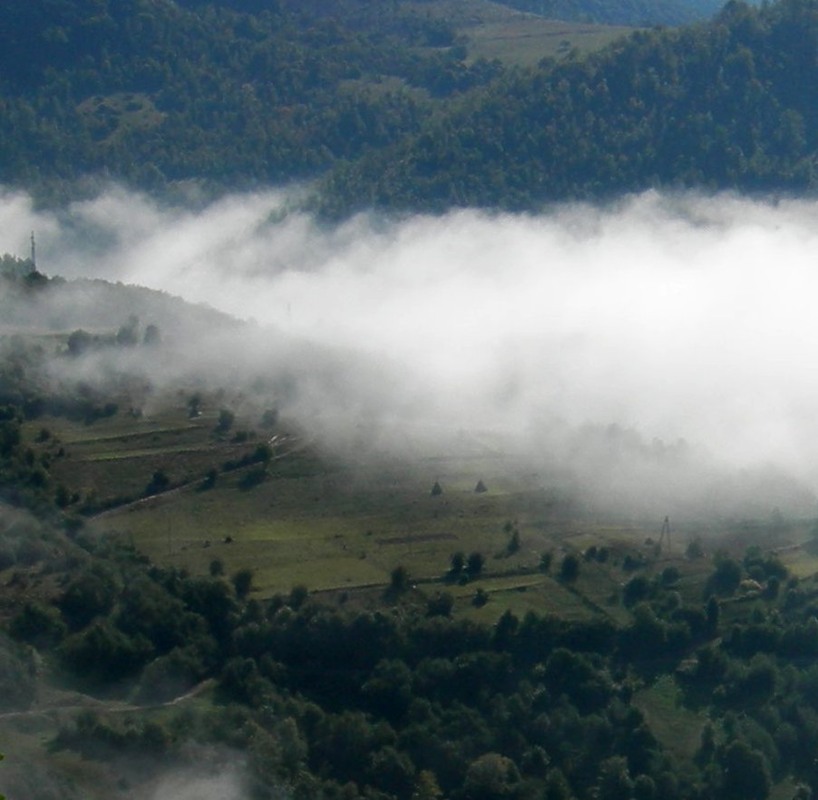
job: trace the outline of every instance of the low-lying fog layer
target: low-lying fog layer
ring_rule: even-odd
[[[274,370],[285,360],[300,382],[295,405],[354,426],[378,423],[380,432],[454,430],[465,428],[502,431],[538,458],[560,460],[594,483],[593,490],[609,497],[659,490],[662,503],[677,496],[712,503],[741,477],[758,501],[760,485],[782,485],[781,471],[796,476],[810,492],[818,485],[818,372],[814,364],[818,350],[818,203],[790,201],[773,204],[724,195],[713,197],[643,194],[610,207],[561,206],[539,216],[490,215],[471,210],[390,221],[366,215],[329,229],[302,213],[285,213],[288,197],[275,193],[230,197],[199,210],[166,210],[139,196],[115,189],[92,201],[75,204],[61,214],[36,213],[25,195],[0,195],[0,252],[27,255],[31,230],[37,231],[38,267],[49,275],[97,277],[160,289],[258,323],[243,349]],[[804,513],[812,513],[812,498],[789,485],[768,502],[795,502]],[[208,345],[208,357],[218,355],[218,346]],[[207,360],[198,346],[197,364]]]

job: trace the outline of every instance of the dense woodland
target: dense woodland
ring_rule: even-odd
[[[814,1],[790,0],[758,8],[733,1],[711,21],[684,28],[643,30],[592,57],[546,60],[532,70],[470,59],[468,38],[432,10],[436,4],[395,4],[394,14],[381,14],[372,3],[343,3],[332,17],[322,4],[158,2],[86,3],[40,0],[0,13],[0,179],[58,200],[84,181],[115,178],[159,192],[192,180],[221,189],[322,178],[319,207],[341,217],[364,206],[428,211],[463,205],[528,210],[559,199],[603,197],[653,187],[735,188],[747,191],[806,191],[815,186],[816,44],[818,14]]]
[[[814,3],[784,2],[759,10],[731,2],[712,23],[676,30],[638,32],[611,49],[578,62],[542,66],[532,73],[505,75],[481,93],[389,151],[375,153],[330,178],[342,209],[349,203],[402,208],[427,207],[442,209],[452,205],[498,206],[517,210],[567,198],[594,199],[652,187],[721,189],[732,188],[747,191],[812,191],[816,183],[816,119],[818,8]]]
[[[147,188],[161,188],[171,181],[194,179],[233,187],[256,183],[283,182],[315,176],[340,159],[355,159],[368,149],[381,147],[418,128],[430,109],[428,96],[449,96],[491,79],[500,67],[487,64],[465,65],[460,50],[450,48],[454,34],[448,25],[417,15],[394,20],[394,29],[385,23],[376,31],[346,29],[337,19],[268,3],[242,4],[257,13],[237,11],[227,5],[160,2],[83,3],[40,0],[0,12],[0,94],[2,98],[0,178],[6,183],[52,187],[89,175],[121,178]]]
[[[347,611],[312,600],[303,586],[265,603],[246,598],[252,575],[198,577],[152,567],[122,545],[37,531],[33,523],[18,522],[4,542],[4,556],[61,573],[61,593],[52,605],[27,601],[10,622],[10,635],[57,660],[84,687],[98,692],[132,678],[138,702],[153,703],[172,698],[210,676],[217,680],[216,705],[173,724],[145,723],[125,728],[114,719],[86,711],[59,732],[53,747],[78,750],[89,760],[148,755],[170,761],[189,738],[229,744],[249,753],[255,797],[275,797],[284,786],[296,797],[383,798],[639,798],[766,798],[774,781],[791,774],[805,785],[796,796],[807,797],[816,779],[813,753],[818,743],[814,657],[818,652],[814,586],[789,582],[781,563],[750,549],[741,562],[725,557],[715,563],[711,598],[695,606],[679,606],[672,569],[653,579],[630,577],[622,601],[633,607],[633,623],[620,629],[606,620],[572,625],[546,614],[503,615],[493,628],[450,619],[440,594],[426,598],[395,584],[382,611]],[[695,762],[681,767],[668,756],[631,698],[641,685],[675,669],[687,705],[710,710]],[[768,587],[742,623],[723,624],[720,609],[745,573],[762,578]],[[34,694],[23,656],[7,647],[6,708],[24,708]]]

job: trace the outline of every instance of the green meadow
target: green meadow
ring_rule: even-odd
[[[88,531],[121,537],[155,562],[204,575],[216,570],[229,575],[246,568],[253,571],[253,597],[266,598],[301,585],[314,592],[371,605],[380,603],[395,568],[404,567],[412,585],[427,596],[446,591],[452,597],[454,613],[491,620],[504,610],[550,612],[571,620],[603,615],[620,624],[630,619],[620,594],[636,568],[650,576],[672,566],[679,573],[674,587],[684,602],[701,603],[712,566],[711,558],[688,559],[684,552],[692,539],[703,539],[707,556],[712,554],[708,536],[741,548],[772,532],[761,525],[747,534],[739,524],[723,523],[716,529],[689,523],[659,548],[661,520],[604,521],[582,514],[570,500],[515,456],[502,454],[492,439],[476,436],[455,455],[404,459],[325,452],[292,422],[280,421],[274,429],[259,429],[259,419],[237,417],[229,431],[219,433],[216,403],[194,417],[181,393],[148,417],[122,411],[90,423],[49,417],[26,425],[32,449],[52,456],[52,475],[68,490],[72,509],[84,516]],[[797,548],[781,555],[795,575],[814,573],[817,559]],[[480,574],[451,576],[449,572],[453,554],[482,555]],[[571,553],[580,559],[579,575],[569,582],[560,578],[561,561]],[[260,446],[268,445],[269,459],[263,464],[242,462]],[[788,544],[807,533],[789,528],[778,536]],[[150,484],[158,472],[167,480],[160,490]]]

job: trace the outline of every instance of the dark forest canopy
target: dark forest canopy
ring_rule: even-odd
[[[638,32],[602,53],[572,63],[544,64],[534,72],[509,74],[388,151],[371,154],[361,162],[337,171],[329,183],[342,209],[357,199],[361,204],[405,209],[476,205],[522,210],[550,201],[606,196],[654,187],[736,188],[746,191],[812,191],[816,184],[818,72],[818,4],[788,0],[760,10],[733,1],[712,23],[682,29]]]
[[[114,178],[155,192],[192,179],[219,190],[323,178],[324,210],[342,216],[365,206],[424,211],[465,205],[528,210],[553,200],[607,196],[652,187],[794,191],[811,191],[815,186],[818,12],[815,0],[788,0],[760,8],[733,1],[712,21],[685,28],[642,30],[591,56],[544,60],[533,70],[469,58],[469,39],[438,13],[445,4],[397,2],[375,15],[372,3],[345,0],[328,16],[325,4],[234,0],[216,3],[145,0],[79,2],[38,0],[0,12],[0,180],[58,200],[85,178]]]
[[[201,4],[145,0],[83,2],[38,0],[0,10],[0,142],[0,181],[28,187],[66,182],[89,175],[112,176],[151,190],[187,178],[209,181],[223,187],[315,177],[339,159],[357,159],[365,150],[382,147],[419,128],[436,99],[460,93],[499,74],[500,64],[465,64],[462,50],[451,49],[455,33],[439,21],[386,15],[378,28],[352,29],[336,18],[266,3]]]

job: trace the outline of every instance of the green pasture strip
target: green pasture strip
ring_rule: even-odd
[[[366,586],[374,584],[387,585],[389,573],[369,559],[347,551],[337,551],[320,540],[303,540],[299,539],[260,541],[234,540],[229,544],[222,540],[181,541],[170,534],[164,538],[160,535],[152,540],[145,549],[148,555],[157,562],[184,568],[196,574],[206,574],[212,561],[217,560],[222,562],[226,574],[230,575],[243,568],[253,569],[254,596],[267,597],[278,592],[288,592],[294,585],[305,584],[311,591]]]
[[[574,49],[584,54],[598,50],[619,38],[632,33],[635,29],[630,27],[568,22],[543,18],[532,15],[516,15],[508,19],[488,21],[473,27],[465,27],[461,30],[468,38],[468,56],[473,60],[484,58],[488,60],[498,59],[504,63],[522,66],[534,66],[543,58],[561,58]]]
[[[261,598],[268,597],[278,592],[288,592],[293,586],[304,585],[311,591],[317,591],[387,585],[389,576],[367,559],[347,558],[315,558],[308,561],[298,559],[257,570],[254,575],[254,584],[260,588],[252,595]]]
[[[642,711],[651,730],[661,743],[665,751],[680,761],[691,762],[701,743],[701,733],[707,718],[704,712],[695,712],[682,706],[682,693],[671,675],[663,675],[654,684],[635,693],[632,700],[633,704]]]
[[[709,560],[703,559],[691,561],[681,559],[670,563],[680,571],[680,579],[674,587],[680,594],[685,604],[694,605],[707,602],[706,589],[707,579],[713,571],[713,564]]]
[[[95,524],[102,530],[115,530],[158,563],[183,567],[197,574],[207,574],[212,560],[221,559],[228,573],[247,566],[255,571],[255,588],[261,597],[301,583],[314,590],[387,584],[391,570],[401,564],[426,592],[439,588],[458,592],[456,601],[471,615],[472,584],[463,591],[441,581],[455,551],[482,553],[490,580],[501,582],[486,591],[513,608],[551,611],[562,616],[584,618],[599,612],[626,623],[629,613],[610,600],[633,574],[620,569],[624,552],[645,552],[645,537],[657,538],[659,527],[605,523],[561,518],[556,495],[540,486],[541,477],[518,469],[514,459],[470,455],[372,465],[328,465],[308,450],[295,451],[270,463],[266,480],[243,491],[240,481],[249,470],[221,471],[222,462],[249,452],[258,440],[237,444],[213,439],[209,426],[188,425],[133,431],[143,421],[130,419],[131,434],[94,435],[70,449],[68,457],[55,462],[56,475],[68,485],[95,490],[100,498],[128,495],[139,498],[155,469],[164,469],[174,484],[184,483],[183,489],[111,510]],[[581,554],[591,545],[608,547],[612,553],[607,563],[582,562],[578,582],[570,588],[537,571],[541,553],[554,552],[553,575],[566,551]],[[215,487],[207,491],[196,491],[202,477],[213,467],[219,470]],[[520,532],[520,550],[509,555],[508,522]],[[433,497],[431,489],[437,479],[444,493]],[[481,479],[488,491],[473,491]]]
[[[783,553],[778,556],[785,565],[792,575],[801,579],[807,578],[818,573],[818,554],[812,554],[805,548],[800,548],[798,551]]]
[[[583,598],[588,607],[610,617],[618,624],[626,624],[630,619],[630,614],[621,604],[621,589],[624,573],[617,567],[590,561],[582,561],[578,578],[570,587],[576,594]]]
[[[466,617],[485,622],[493,622],[508,609],[521,619],[530,611],[540,614],[552,614],[564,619],[573,620],[587,620],[597,615],[577,595],[573,594],[557,581],[546,576],[534,583],[520,576],[509,576],[505,578],[478,579],[464,587],[469,590],[468,595],[458,596],[458,606]],[[475,608],[471,602],[479,587],[489,594],[488,602],[480,608]]]
[[[100,444],[125,443],[145,438],[195,432],[202,437],[206,436],[206,429],[195,425],[159,427],[153,427],[137,431],[130,431],[126,433],[97,433],[94,429],[98,422],[83,429],[73,429],[65,433],[56,432],[63,444],[74,446],[91,446]],[[47,425],[39,427],[50,427]]]
[[[321,579],[322,588],[376,580],[385,583],[396,565],[406,566],[414,580],[436,579],[446,573],[453,551],[482,551],[491,569],[506,570],[538,564],[539,553],[525,546],[511,558],[495,558],[506,546],[509,536],[502,529],[504,516],[485,515],[479,508],[483,503],[466,496],[467,502],[447,511],[427,495],[351,491],[328,476],[270,480],[247,492],[238,491],[225,476],[220,476],[217,488],[203,493],[189,489],[106,514],[99,524],[130,537],[138,548],[161,563],[172,562],[197,572],[205,570],[213,558],[221,558],[232,568],[248,566],[258,571],[257,585],[261,591],[280,590],[281,584],[293,582],[285,575],[303,561],[341,559],[347,566],[340,580]],[[228,546],[223,543],[227,535],[233,540]]]
[[[99,418],[90,423],[60,416],[45,416],[26,422],[23,429],[33,436],[44,428],[60,438],[63,443],[74,444],[85,441],[129,439],[146,435],[161,434],[192,430],[209,431],[210,427],[199,422],[189,421],[184,411],[170,411],[154,417],[142,417],[137,419],[121,411],[111,416]]]
[[[90,454],[85,456],[79,455],[76,460],[91,462],[110,461],[125,461],[131,459],[139,459],[170,454],[200,453],[206,450],[212,455],[213,451],[212,446],[203,445],[199,446],[184,445],[168,446],[159,446],[148,449],[115,451]]]
[[[790,800],[797,796],[797,791],[800,784],[794,781],[792,777],[788,776],[781,781],[770,788],[769,800]]]
[[[456,583],[440,584],[457,599],[472,598],[476,592],[478,588],[482,588],[486,593],[490,594],[515,590],[549,587],[556,582],[542,574],[537,575],[502,575],[480,576],[464,584]]]
[[[126,767],[121,760],[91,759],[69,749],[55,750],[52,743],[62,727],[70,728],[79,715],[87,709],[109,724],[126,729],[136,721],[156,720],[172,731],[181,716],[189,726],[193,714],[203,716],[213,709],[212,691],[208,690],[173,705],[142,708],[118,701],[105,701],[77,693],[64,693],[64,707],[39,700],[42,713],[37,712],[38,702],[26,713],[0,720],[0,732],[5,758],[2,767],[4,786],[13,785],[26,793],[14,793],[15,797],[82,797],[88,800],[109,800],[113,797],[132,797],[137,786],[139,797],[153,792],[142,788],[141,777],[132,780],[130,790],[123,794],[123,771],[132,776],[145,772],[136,759]],[[49,686],[41,685],[43,692],[49,696]]]
[[[53,462],[52,473],[56,481],[63,483],[72,491],[80,491],[84,496],[92,491],[101,499],[129,495],[141,496],[153,473],[159,469],[165,471],[174,485],[201,480],[210,467],[218,467],[225,455],[206,450],[194,451],[184,450],[180,452],[169,451],[153,454],[153,458],[80,458],[69,453],[67,457]]]

